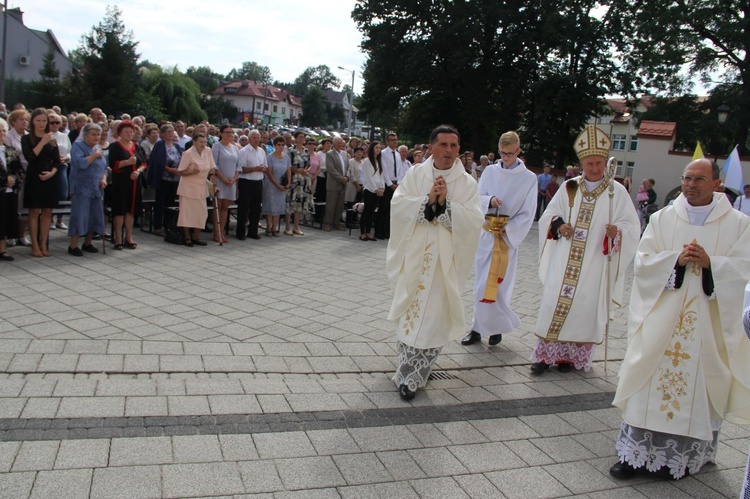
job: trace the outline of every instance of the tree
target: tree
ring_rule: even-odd
[[[616,89],[620,76],[612,57],[613,40],[620,32],[610,29],[614,22],[605,1],[572,0],[529,2],[525,0],[475,0],[469,8],[464,1],[438,0],[363,0],[355,4],[352,16],[363,36],[362,48],[368,55],[364,70],[365,83],[360,112],[370,119],[372,125],[387,129],[397,128],[402,135],[422,140],[433,127],[442,123],[455,124],[462,133],[462,148],[485,151],[495,149],[499,134],[510,129],[520,130],[524,148],[527,152],[562,163],[574,155],[571,144],[602,97]]]
[[[302,114],[301,121],[304,126],[312,127],[325,125],[326,117],[326,99],[322,90],[316,86],[311,86],[302,98]]]
[[[246,61],[242,63],[242,67],[238,69],[233,69],[226,75],[226,79],[231,81],[244,80],[244,79],[257,81],[258,82],[270,82],[272,78],[270,69],[266,66],[259,65],[258,63],[251,61]]]
[[[60,72],[57,67],[54,57],[54,52],[51,47],[43,58],[43,64],[39,71],[40,79],[31,84],[31,90],[35,95],[34,101],[36,106],[40,106],[46,108],[61,104],[60,99],[62,92],[62,87],[59,80],[60,76]]]
[[[322,90],[328,90],[339,87],[341,83],[340,79],[335,76],[327,65],[321,65],[314,67],[309,67],[302,72],[294,81],[292,94],[304,96],[310,87],[316,87]]]
[[[225,119],[235,123],[238,119],[239,112],[237,107],[225,99],[221,96],[202,96],[200,104],[202,109],[205,111],[208,116],[208,120],[213,123],[217,123],[221,122]]]
[[[207,119],[207,114],[200,108],[200,90],[196,82],[179,71],[176,67],[165,70],[159,67],[154,69],[144,71],[143,76],[144,86],[148,93],[156,97],[167,114],[172,119],[195,123]]]
[[[137,86],[139,78],[138,67],[137,67],[139,55],[136,51],[138,43],[134,41],[132,32],[126,29],[121,19],[121,10],[116,6],[108,6],[103,20],[82,38],[79,50],[84,64],[84,84],[90,98],[89,105],[100,107],[107,113],[117,114],[132,109],[136,103],[136,94],[134,90]]]
[[[714,85],[717,75],[721,84],[736,86],[736,93],[740,96],[732,107],[734,141],[740,145],[740,155],[746,151],[750,125],[750,40],[748,26],[750,15],[750,3],[737,0],[723,0],[719,2],[708,0],[652,0],[646,3],[635,0],[616,0],[614,4],[624,26],[629,26],[630,36],[622,40],[620,47],[626,68],[632,76],[629,86],[632,92],[640,91],[660,95],[679,95],[690,90],[696,75],[706,85]],[[716,119],[715,107],[710,109]]]
[[[211,95],[220,85],[223,77],[217,73],[213,72],[209,66],[202,66],[196,67],[192,66],[187,69],[185,75],[192,79],[198,84],[201,93],[205,95]]]

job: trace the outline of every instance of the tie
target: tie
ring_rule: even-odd
[[[394,175],[393,180],[396,181],[397,181],[397,168],[395,151],[392,151],[394,166]]]

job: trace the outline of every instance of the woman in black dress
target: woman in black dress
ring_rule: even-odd
[[[50,256],[48,245],[48,239],[52,216],[52,210],[58,206],[58,188],[55,177],[60,165],[60,157],[57,144],[49,130],[48,117],[45,108],[36,108],[31,115],[31,132],[21,138],[22,152],[28,163],[24,187],[23,207],[29,210],[28,224],[33,257]]]
[[[116,249],[120,250],[124,247],[130,249],[135,249],[138,245],[133,241],[132,234],[135,214],[140,212],[141,198],[141,186],[139,177],[147,169],[145,155],[134,139],[135,126],[130,120],[124,120],[116,126],[116,132],[119,137],[109,148],[108,162],[112,172],[111,201],[112,212],[114,217],[114,225],[113,242]],[[125,240],[122,242],[122,235],[123,221],[125,229]]]

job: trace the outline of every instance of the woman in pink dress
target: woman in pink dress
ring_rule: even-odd
[[[184,234],[184,245],[191,247],[195,245],[206,246],[207,242],[199,240],[201,231],[205,225],[207,217],[206,199],[209,195],[207,181],[209,174],[216,168],[211,151],[206,149],[207,139],[202,133],[194,134],[192,147],[186,150],[182,155],[177,174],[180,178],[177,193],[179,197],[179,207],[178,226],[183,228]],[[189,230],[192,229],[192,238]]]

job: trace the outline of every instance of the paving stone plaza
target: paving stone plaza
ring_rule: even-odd
[[[0,498],[102,498],[242,496],[272,498],[521,498],[544,497],[626,498],[737,497],[741,489],[750,441],[749,428],[724,423],[717,462],[704,467],[699,474],[674,482],[642,478],[620,482],[607,472],[616,459],[614,445],[620,424],[619,411],[611,407],[619,361],[624,356],[627,307],[614,313],[605,371],[603,347],[591,372],[560,374],[554,367],[538,378],[529,371],[534,326],[541,288],[537,275],[537,229],[535,223],[522,248],[513,306],[523,326],[497,346],[448,344],[439,358],[434,380],[409,403],[401,400],[391,379],[397,357],[391,323],[385,320],[392,296],[385,274],[385,241],[361,243],[354,234],[306,229],[306,236],[270,238],[191,248],[167,244],[157,237],[136,231],[137,249],[76,257],[66,254],[68,240],[61,231],[51,232],[51,258],[30,258],[27,247],[10,250],[17,260],[0,267]],[[471,319],[473,274],[463,294],[468,323]]]

